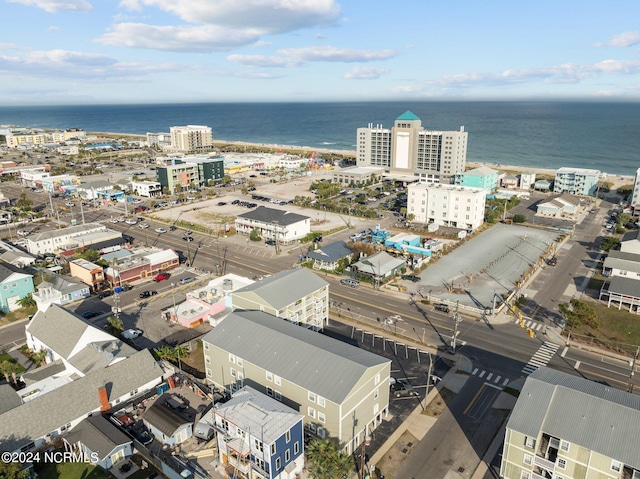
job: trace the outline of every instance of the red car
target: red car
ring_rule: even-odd
[[[158,282],[168,279],[170,276],[170,274],[165,272],[161,273],[160,273],[153,278],[153,281]]]

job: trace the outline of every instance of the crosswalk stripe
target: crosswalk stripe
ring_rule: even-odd
[[[503,381],[503,386],[506,386],[508,384],[509,380],[508,378],[505,378],[504,383]]]
[[[489,373],[486,378],[487,382],[488,381],[493,377],[493,373]]]
[[[560,345],[554,343],[544,342],[532,357],[528,363],[521,371],[522,373],[526,374],[530,374],[540,367],[545,366],[552,358],[558,349]]]
[[[472,375],[476,375],[477,371],[478,373],[478,368],[475,368],[472,373]]]
[[[479,377],[482,378],[483,378],[486,372],[484,369],[480,374]]]
[[[498,377],[497,375],[494,381],[496,383],[498,383],[501,378],[502,377],[498,375]]]

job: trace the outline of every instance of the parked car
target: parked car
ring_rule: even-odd
[[[186,278],[181,278],[179,281],[180,284],[187,284],[192,282],[196,280],[195,279],[194,277],[184,277]]]
[[[550,266],[556,266],[557,264],[557,256],[556,258],[555,256],[548,259],[547,264]]]
[[[130,225],[134,225],[138,223],[139,222],[135,219],[131,218],[129,220],[128,218],[125,222]]]
[[[411,274],[406,274],[408,275],[402,275],[401,279],[402,278],[404,280],[408,280],[414,282],[419,282],[421,278],[419,276]]]
[[[352,286],[350,287],[355,287],[359,286],[359,282],[355,280],[351,279],[341,279],[340,282],[341,285]]]
[[[142,428],[142,429],[135,431],[134,430],[134,434],[138,440],[138,441],[144,445],[146,445],[150,444],[153,440],[153,438],[146,428]]]
[[[157,295],[157,291],[153,290],[145,290],[139,294],[139,298],[146,298]]]
[[[191,242],[195,239],[191,236],[183,236],[183,240],[188,241],[186,242]]]
[[[71,202],[67,202],[64,204],[68,207],[74,207],[75,205],[75,203]]]
[[[25,230],[18,230],[17,233],[18,236],[26,237],[27,236],[31,233],[30,232]]]
[[[153,281],[158,282],[165,280],[167,280],[170,276],[170,274],[166,272],[161,272],[163,273],[160,273],[153,278]]]
[[[143,333],[140,329],[132,328],[133,329],[128,329],[122,332],[121,336],[126,339],[134,339],[138,337]]]
[[[401,380],[395,380],[390,386],[391,391],[393,395],[397,398],[405,396],[419,396],[419,394],[407,381]]]
[[[84,312],[80,315],[85,319],[90,319],[96,317],[100,315],[100,313],[95,311],[87,311],[85,312]]]
[[[141,223],[137,225],[140,227],[138,228],[144,229],[149,228],[149,224],[145,223]]]
[[[101,299],[111,296],[114,293],[110,290],[105,290],[101,292],[100,292],[98,296]]]
[[[168,232],[167,231],[167,230],[163,228],[156,228],[155,231],[156,232],[160,234]]]
[[[438,311],[444,312],[445,313],[449,313],[449,308],[447,304],[439,303],[435,305],[435,309]]]

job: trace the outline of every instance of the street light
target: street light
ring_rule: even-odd
[[[173,304],[173,307],[175,319],[177,322],[177,311],[175,299],[175,293],[174,289],[175,287],[175,283],[172,283],[170,284],[171,288],[171,292]]]

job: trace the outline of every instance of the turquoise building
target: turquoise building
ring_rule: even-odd
[[[464,173],[455,175],[454,180],[454,184],[461,186],[464,186],[476,188],[482,188],[489,192],[491,192],[498,188],[498,171],[485,166],[481,166],[464,172]]]
[[[9,264],[0,264],[0,310],[5,313],[21,308],[17,301],[23,298],[34,292],[33,276]]]

